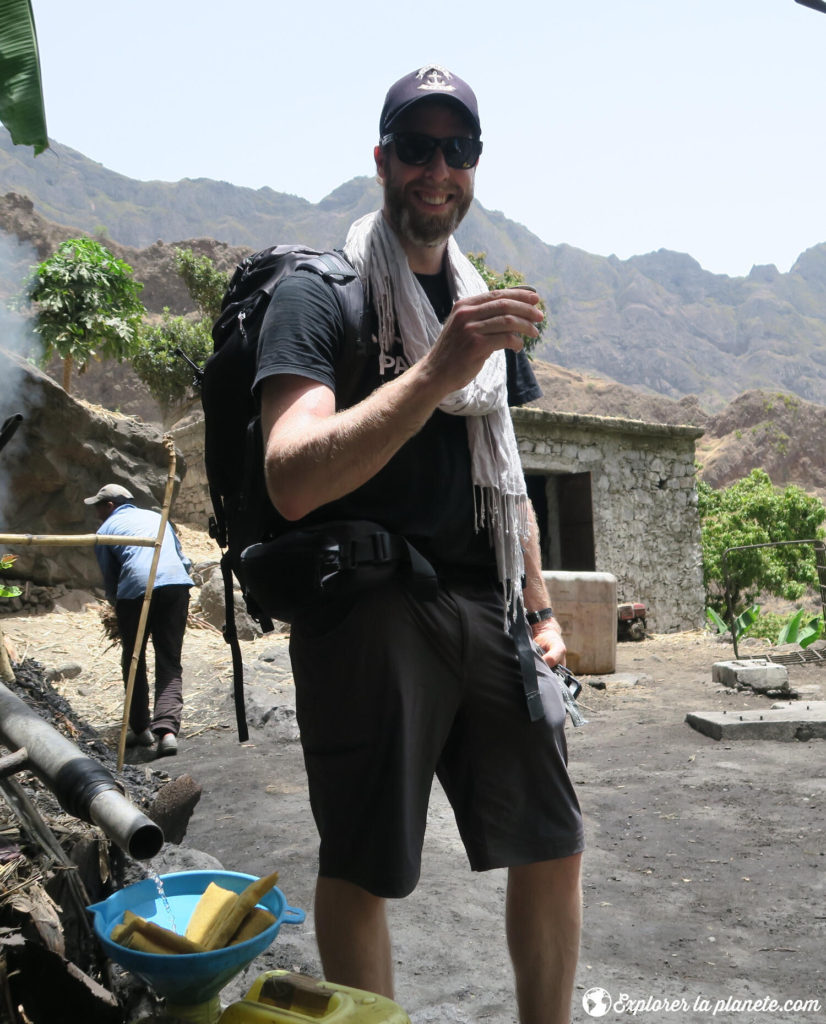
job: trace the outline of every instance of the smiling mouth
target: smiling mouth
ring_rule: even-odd
[[[441,207],[447,204],[450,200],[452,196],[443,194],[439,195],[428,194],[419,192],[416,197],[427,206],[436,207]]]

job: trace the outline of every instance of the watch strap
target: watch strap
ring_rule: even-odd
[[[528,624],[532,626],[539,624],[539,623],[553,618],[554,614],[553,608],[549,606],[538,610],[527,612],[525,617]]]

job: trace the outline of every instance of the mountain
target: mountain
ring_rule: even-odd
[[[623,260],[592,255],[568,245],[547,245],[523,226],[476,202],[456,236],[464,250],[486,252],[489,265],[501,271],[507,264],[521,271],[546,300],[550,319],[538,356],[567,369],[596,372],[628,385],[677,400],[693,393],[707,409],[716,410],[744,391],[765,388],[786,390],[808,401],[821,402],[826,394],[826,243],[805,251],[786,275],[772,265],[755,267],[747,277],[734,278],[705,271],[691,256],[664,250]],[[24,147],[13,147],[6,131],[0,131],[0,193],[12,191],[30,198],[38,212],[48,219],[141,250],[159,241],[199,238],[217,239],[230,248],[257,249],[278,241],[302,241],[322,248],[341,244],[351,220],[379,205],[379,188],[371,178],[353,178],[317,204],[267,188],[255,190],[206,179],[185,179],[176,183],[137,181],[111,171],[58,142],[36,159]]]
[[[492,268],[515,267],[540,290],[549,310],[548,327],[533,366],[544,392],[540,408],[669,423],[693,423],[707,431],[697,446],[703,477],[714,486],[725,486],[757,466],[765,467],[776,484],[794,483],[826,497],[826,468],[821,441],[826,429],[826,243],[805,251],[786,275],[771,266],[755,267],[745,279],[709,273],[688,255],[661,250],[624,261],[592,255],[567,245],[549,246],[520,225],[476,202],[457,234],[465,251],[485,252]],[[229,271],[248,251],[282,240],[300,240],[321,247],[340,244],[352,219],[379,206],[377,183],[365,177],[346,182],[318,204],[267,189],[251,190],[203,179],[173,183],[136,181],[110,171],[57,142],[37,160],[0,130],[0,298],[15,294],[31,264],[52,252],[63,239],[82,232],[102,236],[144,284],[143,298],[150,311],[188,312],[194,305],[172,266],[175,244],[189,245]],[[76,380],[77,393],[101,405],[157,420],[159,410],[128,368],[104,362]]]

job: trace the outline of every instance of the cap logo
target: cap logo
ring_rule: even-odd
[[[424,91],[455,92],[455,86],[450,85],[449,81],[454,76],[445,68],[438,65],[427,65],[418,70],[416,77],[422,82],[417,88]]]

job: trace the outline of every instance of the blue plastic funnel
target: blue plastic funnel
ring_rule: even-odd
[[[148,878],[116,892],[105,900],[88,907],[94,918],[94,928],[106,953],[112,960],[141,978],[170,1003],[185,1006],[209,1002],[237,974],[274,941],[282,923],[298,924],[305,920],[305,911],[289,906],[281,890],[274,887],[256,905],[271,911],[277,920],[257,936],[232,946],[198,954],[166,955],[150,954],[130,949],[112,941],[110,935],[113,927],[122,921],[125,911],[130,911],[158,925],[183,934],[200,897],[211,882],[239,894],[257,877],[241,873],[213,871],[187,871],[160,876],[169,908],[165,906],[154,879]]]

